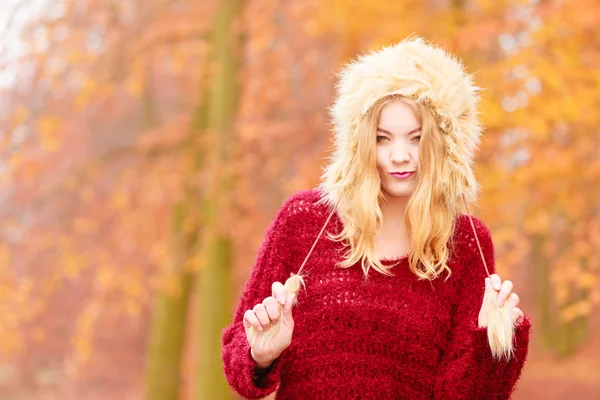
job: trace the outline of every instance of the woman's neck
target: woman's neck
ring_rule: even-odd
[[[383,217],[382,226],[376,238],[376,251],[379,259],[396,259],[404,256],[409,252],[410,246],[404,221],[406,205],[406,201],[399,201],[403,199],[394,198],[381,206]]]
[[[386,201],[380,205],[383,217],[382,231],[398,233],[399,231],[404,232],[405,230],[405,223],[404,223],[406,207],[409,199],[388,196]]]

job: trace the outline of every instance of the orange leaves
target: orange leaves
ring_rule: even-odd
[[[40,313],[42,304],[40,299],[36,299],[34,295],[36,287],[32,278],[28,277],[22,279],[18,279],[7,271],[0,268],[0,273],[2,278],[0,281],[0,314],[2,314],[0,321],[0,348],[3,358],[17,354],[25,349],[26,344],[21,331],[23,326],[33,321]]]
[[[100,314],[100,304],[93,300],[87,304],[83,311],[80,315],[76,323],[75,333],[72,338],[73,350],[71,357],[67,361],[67,374],[75,377],[83,366],[91,359],[93,342],[97,326],[97,322]]]
[[[562,323],[567,323],[575,318],[589,315],[594,304],[598,304],[599,299],[595,299],[594,293],[599,285],[597,273],[585,271],[580,263],[574,262],[572,258],[564,257],[559,258],[560,268],[555,268],[552,272],[552,276],[551,280],[555,302],[559,309],[559,318]],[[588,293],[592,294],[582,298],[581,293]]]
[[[87,107],[94,98],[98,97],[100,90],[98,83],[88,76],[84,81],[81,87],[77,93],[74,98],[74,104],[77,110],[82,111]]]
[[[55,239],[53,244],[57,247],[59,254],[59,258],[58,263],[61,275],[69,281],[76,281],[85,266],[85,260],[82,259],[81,254],[77,252],[76,247],[77,243],[71,238],[64,236]]]
[[[90,218],[82,217],[76,217],[73,222],[73,231],[78,234],[89,234],[97,232],[98,228],[97,222]]]
[[[45,116],[38,119],[37,124],[37,130],[40,137],[41,143],[44,149],[50,152],[56,151],[60,146],[61,142],[59,136],[59,128],[61,127],[60,120],[55,116]]]
[[[597,286],[598,286],[599,282],[598,281],[598,277],[596,274],[588,272],[583,272],[579,273],[576,279],[577,284],[580,289],[588,290],[592,289]]]
[[[203,229],[198,216],[201,203],[192,201],[176,232],[183,237],[173,238],[172,207],[192,192],[202,193],[216,174],[206,168],[197,170],[201,151],[216,151],[220,142],[194,137],[205,86],[210,46],[203,36],[208,31],[217,1],[138,2],[144,10],[137,9],[134,2],[111,2],[66,0],[65,15],[52,22],[64,40],[53,42],[52,53],[28,58],[40,71],[30,83],[30,98],[15,100],[4,130],[20,132],[22,150],[9,156],[8,171],[18,170],[17,179],[1,178],[14,189],[14,198],[7,199],[16,221],[2,221],[5,230],[23,235],[13,249],[0,244],[0,353],[8,357],[39,342],[52,342],[60,350],[46,356],[68,366],[70,373],[86,372],[94,357],[103,358],[99,365],[120,365],[121,355],[102,350],[94,335],[101,330],[121,342],[127,339],[144,340],[145,331],[111,333],[117,320],[144,322],[154,290],[163,290],[174,297],[182,293],[180,271],[198,272],[207,263],[205,254],[197,247],[182,254],[180,244]],[[481,116],[486,129],[475,173],[482,186],[480,217],[494,221],[498,268],[506,273],[532,267],[531,238],[542,237],[541,253],[552,275],[551,299],[563,309],[563,322],[587,314],[600,294],[596,275],[600,269],[600,221],[594,201],[600,180],[597,129],[600,117],[595,111],[600,98],[599,55],[591,40],[597,34],[588,2],[555,5],[540,14],[534,7],[530,22],[542,17],[541,28],[530,34],[530,44],[508,55],[498,44],[499,33],[516,40],[528,24],[508,20],[507,4],[485,0],[474,2],[322,1],[278,2],[262,1],[247,2],[241,26],[246,39],[239,82],[241,101],[233,122],[235,135],[226,143],[236,154],[228,165],[210,165],[223,175],[232,170],[236,175],[233,190],[235,202],[217,219],[235,241],[236,277],[246,275],[266,224],[282,198],[296,190],[315,186],[329,138],[325,109],[333,92],[333,74],[344,60],[382,44],[389,44],[414,31],[456,50],[484,89]],[[26,332],[24,321],[61,312],[61,328],[75,330],[70,346],[58,346],[57,330],[50,319],[42,319]],[[514,112],[507,111],[506,98],[519,102]],[[561,15],[566,10],[575,23],[565,24]],[[524,293],[540,282],[522,282]],[[13,139],[7,134],[1,148],[11,147]],[[509,144],[503,141],[511,131],[517,133]],[[46,191],[60,181],[59,190]],[[590,291],[589,299],[575,296]],[[528,160],[516,162],[527,151]],[[60,356],[73,352],[66,362]],[[569,225],[579,220],[580,228]]]
[[[584,317],[589,315],[592,309],[592,305],[590,300],[584,299],[585,300],[580,300],[570,305],[565,307],[564,309],[560,310],[559,317],[560,322],[564,324],[569,322],[579,317]]]
[[[144,83],[140,76],[131,75],[133,76],[129,76],[125,83],[125,87],[129,94],[136,98],[141,98],[144,90]]]
[[[530,234],[544,234],[549,232],[550,224],[550,217],[549,213],[545,210],[538,210],[525,218],[523,222],[523,226],[526,232]]]
[[[26,122],[30,116],[30,110],[22,105],[21,105],[17,107],[13,113],[12,119],[12,123],[14,126],[18,126]]]
[[[117,193],[113,193],[109,203],[109,206],[113,208],[116,211],[120,211],[125,209],[129,206],[130,202],[130,197],[129,193],[123,192],[115,192]]]
[[[4,271],[4,270],[8,268],[11,262],[11,254],[10,250],[8,246],[0,243],[0,271]],[[0,273],[0,281],[2,276],[1,272]]]

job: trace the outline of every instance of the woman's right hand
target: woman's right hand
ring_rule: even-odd
[[[243,318],[243,322],[248,341],[252,345],[251,350],[251,354],[253,358],[257,363],[259,367],[268,367],[291,343],[294,326],[294,322],[292,316],[292,308],[294,300],[294,294],[290,294],[286,296],[284,285],[279,282],[272,283],[272,296],[265,298],[262,303],[256,304],[252,309],[245,312]],[[270,333],[272,325],[276,323],[282,317],[281,328]]]

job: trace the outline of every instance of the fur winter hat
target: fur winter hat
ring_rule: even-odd
[[[349,195],[355,180],[356,162],[357,131],[361,120],[372,106],[383,97],[396,94],[406,97],[431,109],[444,140],[447,157],[443,180],[453,204],[458,204],[462,194],[468,202],[475,202],[479,188],[472,169],[474,154],[479,144],[482,129],[477,117],[477,107],[479,89],[465,71],[461,62],[444,50],[417,37],[411,37],[399,43],[359,57],[344,67],[338,76],[337,97],[330,109],[334,134],[334,151],[324,171],[320,186],[331,205],[336,204],[339,199]]]

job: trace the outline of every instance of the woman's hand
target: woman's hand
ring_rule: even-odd
[[[279,282],[272,283],[272,295],[264,299],[262,303],[256,304],[253,308],[246,311],[243,317],[243,323],[247,336],[247,338],[251,345],[251,354],[258,366],[264,368],[269,366],[291,343],[294,326],[292,314],[292,309],[295,295],[291,294],[287,295],[284,285]],[[281,318],[280,329],[272,331],[272,326]],[[255,332],[251,332],[254,328]]]
[[[516,293],[512,292],[513,286],[512,282],[509,280],[502,281],[498,274],[492,274],[489,278],[485,278],[486,291],[490,289],[490,287],[498,293],[497,299],[498,303],[498,306],[502,306],[507,301],[514,307],[513,312],[513,317],[517,324],[521,323],[524,317],[523,313],[517,306],[519,303],[519,297]],[[487,311],[482,304],[478,318],[478,327],[487,327],[488,323],[488,318]]]

